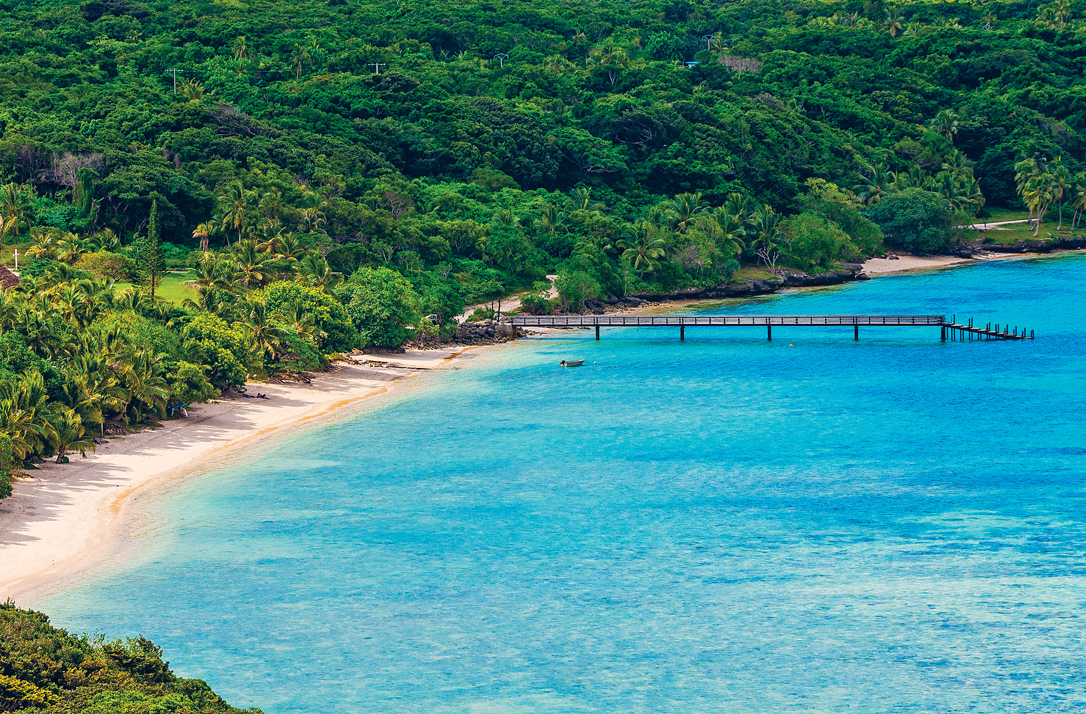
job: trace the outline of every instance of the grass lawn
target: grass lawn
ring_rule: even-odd
[[[171,271],[164,276],[157,292],[157,296],[179,305],[186,299],[191,299],[195,297],[195,292],[185,282],[193,279],[190,271]],[[130,282],[119,282],[115,286],[119,291],[132,286]]]
[[[770,279],[775,277],[766,269],[758,267],[747,266],[737,270],[733,277],[732,281],[737,282],[747,280]]]
[[[25,251],[29,244],[18,244],[14,245],[5,243],[0,248],[0,263],[10,268],[14,268],[14,251],[18,248],[20,255],[20,259],[23,259]]]
[[[1018,209],[996,208],[987,209],[991,215],[984,218],[979,218],[975,220],[978,222],[997,222],[1028,219],[1029,215],[1028,211]]]

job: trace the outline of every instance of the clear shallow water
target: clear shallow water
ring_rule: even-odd
[[[178,673],[205,678],[230,701],[275,712],[1031,712],[1074,712],[1086,709],[1086,490],[1086,342],[1082,334],[1086,259],[1074,257],[1028,263],[1009,262],[874,281],[710,310],[785,313],[943,313],[1028,326],[1040,336],[1034,343],[939,343],[937,329],[862,331],[857,345],[849,330],[776,329],[771,345],[758,329],[688,330],[685,344],[670,330],[605,330],[598,344],[588,332],[521,343],[479,369],[457,371],[368,413],[283,442],[244,466],[190,483],[169,498],[147,562],[65,592],[42,604],[62,626],[117,635],[140,632],[164,646]],[[563,371],[556,362],[571,356],[597,365]]]

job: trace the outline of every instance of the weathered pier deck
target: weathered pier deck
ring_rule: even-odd
[[[513,327],[595,328],[596,339],[600,340],[600,328],[605,327],[678,327],[680,340],[684,340],[686,327],[765,327],[767,339],[771,341],[773,327],[852,327],[854,340],[859,340],[859,327],[916,327],[925,326],[940,327],[942,341],[989,340],[1012,340],[1033,339],[1033,332],[1015,327],[1013,331],[1006,325],[1001,333],[998,325],[988,325],[984,328],[974,327],[971,319],[965,324],[959,324],[952,318],[949,322],[944,315],[675,315],[653,316],[600,315],[525,316],[519,315],[510,318]]]

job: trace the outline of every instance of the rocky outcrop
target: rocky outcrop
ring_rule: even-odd
[[[815,287],[841,284],[857,280],[867,279],[862,272],[862,264],[847,264],[838,269],[815,275],[793,271],[783,271],[779,277],[771,279],[758,279],[718,285],[706,288],[691,288],[663,294],[639,293],[631,296],[638,300],[657,303],[666,301],[735,298],[749,297],[774,293],[787,288]]]
[[[466,345],[481,345],[502,343],[515,339],[512,327],[504,322],[500,323],[494,320],[484,320],[476,322],[465,322],[460,324],[451,342]]]
[[[1077,250],[1086,249],[1086,236],[1057,236],[1043,240],[1033,241],[1019,241],[1012,243],[990,243],[978,244],[978,249],[989,252],[998,253],[1046,253],[1069,250]]]

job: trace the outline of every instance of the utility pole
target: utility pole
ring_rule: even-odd
[[[167,69],[164,73],[168,74],[172,73],[173,77],[173,94],[177,95],[177,73],[183,70],[173,69]]]
[[[18,271],[18,261],[19,253],[17,247],[14,252],[14,254],[15,268],[14,266],[15,271]]]
[[[368,63],[367,66],[374,66],[375,68],[375,72],[378,76],[380,74],[379,69],[382,66],[388,66],[384,63]]]
[[[499,59],[500,68],[503,68],[504,64],[504,59],[509,58],[509,55],[505,53],[499,53],[494,56],[494,58]]]
[[[706,40],[707,44],[707,51],[711,51],[711,43],[715,36],[711,34],[702,36],[702,39]]]

